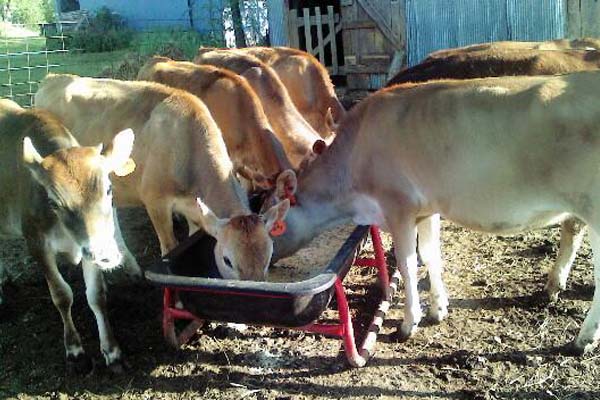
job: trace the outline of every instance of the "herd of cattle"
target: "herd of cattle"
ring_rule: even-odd
[[[294,253],[322,231],[343,223],[378,224],[392,234],[397,264],[405,285],[405,311],[399,334],[406,339],[414,333],[422,317],[417,285],[417,250],[430,275],[431,319],[441,321],[447,314],[448,300],[441,273],[440,214],[466,227],[502,235],[562,223],[560,251],[545,288],[553,300],[564,286],[585,229],[589,227],[597,291],[579,334],[569,349],[579,354],[592,349],[600,338],[600,83],[600,40],[538,42],[502,42],[434,52],[420,65],[401,71],[385,88],[346,112],[337,98],[327,72],[314,57],[298,50],[285,48],[200,49],[192,63],[154,57],[140,70],[137,81],[86,78],[70,75],[48,75],[35,96],[35,108],[26,111],[10,100],[0,100],[0,236],[25,237],[29,250],[44,272],[53,301],[62,316],[67,361],[80,365],[88,360],[71,316],[73,293],[57,269],[57,254],[66,255],[68,262],[82,265],[88,302],[97,320],[102,355],[110,369],[121,370],[122,355],[108,321],[103,271],[122,265],[133,275],[141,276],[140,266],[124,244],[113,207],[145,206],[164,255],[177,246],[172,217],[176,213],[186,218],[191,233],[201,228],[216,238],[215,261],[223,278],[265,280],[271,262]],[[247,194],[260,189],[264,201],[259,213],[251,211]],[[0,259],[0,287],[7,278]]]

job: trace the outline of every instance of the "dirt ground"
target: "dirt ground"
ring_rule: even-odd
[[[146,284],[129,285],[111,284],[109,295],[110,319],[130,365],[124,374],[114,377],[102,365],[94,318],[86,304],[81,272],[74,268],[63,269],[68,280],[72,282],[76,299],[73,314],[88,353],[94,357],[95,367],[91,375],[81,376],[66,373],[62,342],[62,323],[52,303],[42,275],[33,267],[21,241],[4,241],[0,247],[0,258],[8,263],[15,282],[7,288],[7,302],[0,310],[0,398],[96,399],[292,399],[335,398],[380,399],[600,399],[599,351],[579,359],[560,355],[559,347],[574,338],[589,306],[593,291],[589,246],[579,252],[567,289],[557,304],[547,305],[541,292],[545,281],[545,272],[551,265],[557,252],[558,228],[507,238],[469,232],[444,221],[443,250],[446,266],[444,277],[451,298],[449,317],[439,325],[425,323],[413,338],[404,344],[396,342],[393,335],[402,318],[403,293],[399,294],[380,334],[375,356],[364,369],[348,368],[340,341],[313,334],[261,327],[250,327],[243,333],[218,323],[207,324],[182,350],[173,350],[164,343],[160,327],[161,291]],[[147,265],[158,256],[158,245],[143,210],[127,210],[121,213],[126,240],[142,265]],[[352,305],[360,309],[354,314],[364,315],[377,297],[377,290],[368,290],[364,282],[374,282],[371,274],[356,268],[346,280]],[[423,307],[428,306],[424,283],[422,290]]]

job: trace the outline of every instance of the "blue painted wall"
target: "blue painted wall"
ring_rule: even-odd
[[[80,8],[93,12],[102,7],[107,7],[124,17],[127,21],[129,26],[135,29],[151,29],[157,27],[173,27],[190,28],[190,23],[188,12],[187,0],[79,0]],[[194,0],[193,7],[194,26],[200,32],[207,33],[222,25],[224,0]]]

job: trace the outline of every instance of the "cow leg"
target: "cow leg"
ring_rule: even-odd
[[[595,288],[592,303],[590,308],[579,333],[574,343],[574,351],[578,354],[582,354],[591,350],[595,347],[600,337],[600,237],[597,232],[598,226],[590,226],[589,232],[589,236],[593,254],[594,274]]]
[[[561,232],[560,245],[557,259],[549,273],[548,280],[546,284],[545,289],[550,301],[557,301],[559,292],[565,289],[568,276],[577,252],[581,245],[584,237],[587,226],[581,221],[573,217],[566,220],[561,224]]]
[[[440,218],[439,214],[435,214],[422,220],[417,224],[418,238],[418,249],[421,259],[427,268],[430,282],[430,300],[431,306],[429,312],[429,316],[433,321],[438,322],[442,321],[446,316],[448,312],[448,298],[442,278],[443,263],[441,255],[440,232]]]
[[[417,287],[418,280],[417,275],[417,268],[418,262],[416,248],[416,227],[414,217],[410,216],[410,218],[406,218],[388,225],[392,233],[394,244],[396,261],[404,282],[405,292],[405,301],[404,318],[399,333],[399,340],[407,340],[415,332],[422,317],[422,314]]]
[[[186,216],[186,220],[188,225],[189,235],[190,236],[191,236],[199,230],[200,228],[193,220]]]
[[[147,211],[159,240],[161,249],[161,254],[163,256],[176,247],[178,243],[175,237],[173,229],[172,208],[165,203],[158,203],[160,204],[151,206],[147,205]]]
[[[83,269],[83,273],[86,286],[86,295],[88,304],[95,316],[99,333],[100,345],[100,349],[105,359],[106,365],[114,372],[122,372],[122,366],[121,362],[122,354],[117,342],[114,337],[108,318],[106,302],[106,285],[101,270],[94,264],[87,260],[82,261]]]
[[[87,356],[82,345],[80,336],[73,323],[71,312],[73,301],[73,295],[72,290],[60,273],[57,266],[55,255],[47,251],[37,250],[32,252],[44,269],[45,276],[49,289],[53,303],[60,313],[63,323],[64,331],[64,343],[68,368],[80,373],[87,373],[91,368],[91,361]]]
[[[132,279],[136,281],[141,280],[142,276],[142,271],[137,261],[126,245],[121,233],[120,224],[118,218],[118,214],[116,208],[113,208],[113,217],[115,229],[115,237],[118,246],[123,256],[123,266],[126,274]]]

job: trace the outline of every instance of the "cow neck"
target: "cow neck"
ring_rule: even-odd
[[[357,130],[349,122],[339,134],[327,151],[316,159],[299,178],[298,184],[297,205],[291,208],[286,216],[287,232],[275,241],[274,259],[285,257],[292,254],[322,232],[337,226],[351,222],[354,215],[354,209],[353,204],[357,194],[353,187],[352,180],[351,161],[354,138]]]

